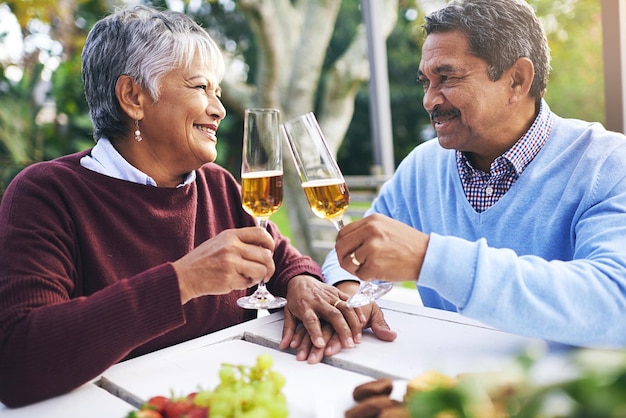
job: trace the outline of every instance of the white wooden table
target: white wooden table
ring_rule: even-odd
[[[428,370],[436,370],[453,376],[461,372],[496,371],[509,366],[517,354],[530,346],[545,345],[542,341],[518,336],[498,331],[453,313],[385,300],[379,302],[384,311],[387,321],[399,334],[395,342],[383,342],[366,332],[363,342],[354,349],[345,350],[321,364],[313,365],[296,361],[292,353],[277,350],[282,330],[282,313],[277,313],[115,365],[103,373],[101,377],[66,395],[23,408],[9,410],[0,405],[0,417],[15,418],[39,416],[54,417],[84,417],[86,409],[107,418],[123,417],[137,405],[154,395],[186,394],[201,388],[213,389],[218,382],[218,371],[222,362],[253,365],[260,353],[269,352],[274,359],[274,368],[284,374],[287,382],[284,391],[289,403],[290,416],[300,418],[323,418],[343,417],[344,411],[352,405],[352,391],[356,385],[386,375],[397,381],[393,395],[400,399],[404,390],[402,383]]]

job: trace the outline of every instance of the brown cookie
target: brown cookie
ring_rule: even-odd
[[[369,382],[359,385],[354,389],[353,394],[353,399],[358,402],[373,396],[380,395],[388,395],[392,392],[393,386],[393,381],[389,378],[383,378],[373,381]]]
[[[377,395],[368,398],[356,404],[356,405],[345,412],[345,418],[377,418],[384,409],[402,404],[399,401],[392,399],[387,395]]]

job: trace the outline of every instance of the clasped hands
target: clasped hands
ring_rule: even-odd
[[[353,309],[348,307],[345,301],[358,290],[359,282],[347,281],[341,282],[334,288],[319,282],[308,282],[312,287],[308,290],[306,283],[301,283],[294,278],[290,283],[288,303],[285,309],[285,320],[282,339],[280,345],[281,349],[291,348],[296,350],[297,360],[306,360],[310,363],[317,363],[325,356],[331,356],[337,353],[343,348],[350,348],[361,341],[362,329],[370,328],[375,336],[384,341],[393,341],[397,336],[396,332],[391,330],[385,320],[382,312],[376,303]],[[363,280],[377,279],[391,281],[417,280],[425,255],[429,240],[429,236],[396,220],[379,214],[374,214],[348,224],[339,231],[335,248],[340,266],[347,271]],[[298,326],[298,318],[302,326]]]
[[[312,364],[320,362],[324,356],[331,356],[337,353],[343,348],[352,348],[361,342],[363,329],[370,327],[375,336],[384,341],[392,341],[397,337],[397,333],[389,328],[379,307],[375,303],[359,308],[349,308],[345,302],[349,296],[357,291],[359,286],[358,282],[342,282],[336,288],[309,276],[297,276],[290,280],[288,287],[287,305],[284,310],[284,322],[282,336],[279,348],[283,350],[289,348],[296,351],[296,359]]]

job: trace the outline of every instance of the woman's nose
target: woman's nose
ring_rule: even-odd
[[[216,96],[211,99],[207,108],[207,113],[208,113],[221,120],[225,118],[226,114],[226,110],[224,106],[219,97]]]

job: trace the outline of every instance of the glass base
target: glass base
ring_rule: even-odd
[[[388,293],[393,287],[393,282],[378,281],[366,282],[362,282],[359,292],[350,297],[346,302],[348,307],[358,307],[367,305]]]
[[[248,309],[273,309],[280,308],[286,305],[287,301],[284,297],[275,297],[264,288],[258,288],[252,295],[238,299],[237,303],[240,307]]]

